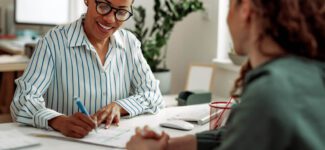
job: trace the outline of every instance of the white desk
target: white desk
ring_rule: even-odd
[[[159,123],[183,111],[182,107],[171,107],[161,110],[157,115],[143,115],[139,116],[129,119],[122,119],[119,126],[125,128],[134,128],[138,126],[143,127],[141,126],[148,125],[152,127],[157,127]],[[32,147],[25,149],[42,150],[52,150],[71,149],[80,150],[84,149],[87,150],[94,149],[98,150],[103,149],[103,150],[112,149],[112,148],[94,145],[76,142],[64,140],[65,139],[60,139],[40,137],[34,137],[41,142],[41,145]],[[0,124],[0,134],[1,130],[16,129],[20,131],[25,134],[36,133],[36,134],[42,132],[42,129],[37,129],[32,127],[20,126],[16,123],[7,123],[3,124]],[[168,133],[172,137],[185,135],[190,134],[194,134],[201,131],[208,130],[209,126],[209,123],[201,126],[195,125],[194,129],[190,131],[183,131],[171,129],[164,128],[158,127],[161,129]]]

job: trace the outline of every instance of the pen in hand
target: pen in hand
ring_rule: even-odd
[[[95,131],[98,132],[97,127],[97,117],[94,118],[94,120],[90,117],[90,115],[86,109],[84,105],[83,105],[78,97],[75,97],[74,100],[78,107],[80,109],[82,113],[86,115],[92,120],[93,120],[93,122],[94,122],[96,126]]]

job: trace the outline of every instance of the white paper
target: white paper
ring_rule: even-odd
[[[0,131],[0,149],[16,149],[21,148],[38,145],[41,143],[36,139],[34,137],[25,135],[17,130],[7,130],[5,131]]]
[[[44,131],[41,135],[37,134],[36,136],[44,136],[51,137],[68,139],[70,140],[82,142],[92,144],[104,146],[119,148],[125,148],[126,144],[129,140],[135,133],[134,129],[127,129],[119,127],[115,127],[113,126],[108,129],[100,128],[99,127],[98,132],[93,131],[91,132],[85,137],[81,139],[72,138],[68,137],[65,136],[60,133],[52,131]]]

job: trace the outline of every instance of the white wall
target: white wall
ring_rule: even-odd
[[[171,93],[177,93],[184,89],[186,81],[189,65],[195,63],[202,63],[209,64],[213,63],[212,61],[216,56],[217,45],[218,11],[218,0],[202,0],[206,9],[206,13],[200,12],[191,14],[181,22],[177,23],[175,27],[170,40],[168,44],[167,63],[168,68],[172,69],[172,84]],[[233,72],[219,68],[217,68],[216,75],[215,89],[214,94],[221,97],[227,97],[232,86],[234,80],[237,75]],[[153,18],[149,16],[153,14],[152,8],[153,6],[153,0],[136,0],[134,5],[141,5],[147,7],[148,15],[147,13],[149,19],[145,21],[153,22]],[[129,26],[133,23],[129,23],[125,26]]]
[[[172,84],[171,93],[177,93],[183,89],[184,89],[187,76],[188,68],[191,63],[212,63],[212,59],[216,56],[217,38],[217,0],[204,0],[204,5],[206,8],[206,12],[208,12],[208,20],[203,12],[192,13],[182,21],[176,24],[168,44],[167,55],[167,67],[171,69],[172,73]],[[153,1],[146,1],[136,0],[135,5],[140,5],[144,6],[149,10],[147,15],[149,19],[145,21],[153,22],[153,14],[152,9],[153,5]]]

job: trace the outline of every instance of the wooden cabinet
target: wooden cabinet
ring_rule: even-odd
[[[9,55],[14,55],[14,53],[8,53],[8,50],[4,50],[3,48],[0,48],[0,54],[6,54],[7,56],[1,55],[0,56],[0,114],[9,114],[10,112],[10,105],[14,95],[15,89],[15,82],[14,84],[15,79],[22,75],[23,72],[26,67],[28,62],[28,58],[22,55],[18,56],[19,57],[12,56],[8,56]],[[21,57],[22,58],[23,58],[27,61],[22,61]]]

